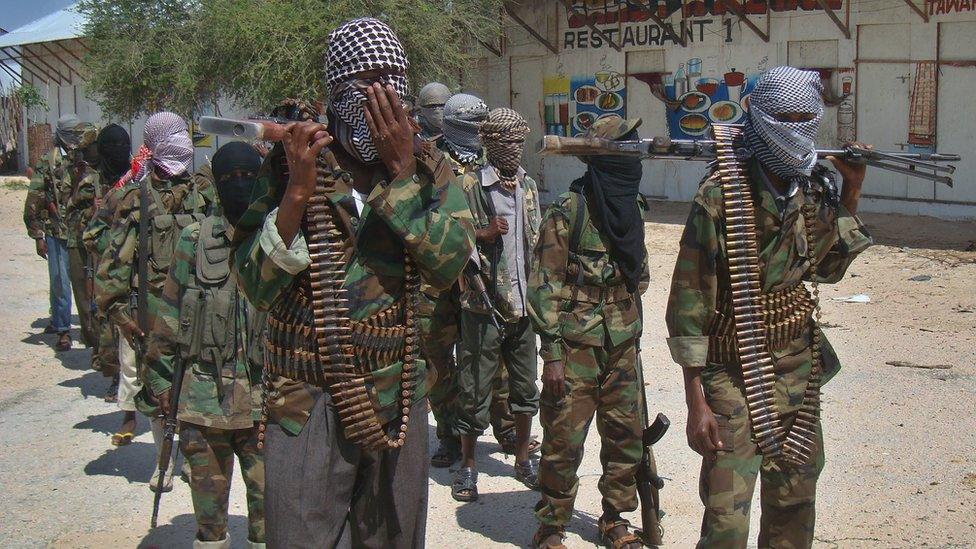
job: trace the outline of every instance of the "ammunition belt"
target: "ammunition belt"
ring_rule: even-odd
[[[800,283],[795,286],[776,292],[760,295],[761,310],[766,332],[766,342],[769,349],[776,350],[784,348],[791,342],[808,332],[815,306],[809,293],[804,284]],[[735,325],[730,294],[718,298],[719,307],[707,332],[710,336],[708,358],[709,362],[723,364],[738,363],[738,356],[734,333]]]
[[[343,232],[339,227],[336,207],[326,196],[334,190],[329,168],[320,154],[316,191],[307,205],[303,223],[312,263],[306,275],[296,281],[269,314],[266,348],[266,372],[322,386],[328,390],[339,414],[345,437],[368,451],[398,448],[404,444],[413,394],[417,384],[415,309],[420,280],[409,255],[405,253],[403,297],[391,306],[367,319],[356,321],[350,319],[345,287],[347,246]],[[398,395],[401,413],[399,425],[387,427],[378,415],[369,393],[373,367],[386,365],[396,361],[402,361],[402,374]]]
[[[721,183],[731,294],[729,299],[736,352],[743,376],[746,402],[751,421],[753,438],[764,456],[797,465],[809,462],[816,445],[816,425],[819,415],[820,344],[818,331],[813,329],[813,367],[801,406],[791,427],[787,430],[774,403],[775,378],[773,360],[769,352],[771,345],[780,343],[795,330],[805,330],[812,310],[819,321],[818,288],[814,284],[813,293],[807,298],[796,288],[789,289],[787,295],[761,294],[759,256],[759,238],[755,218],[755,207],[749,183],[747,162],[735,153],[742,139],[742,126],[712,124],[716,144],[718,172]],[[807,247],[812,270],[814,264],[813,225],[814,207],[802,210],[807,230]],[[715,326],[716,333],[722,333],[722,326]]]

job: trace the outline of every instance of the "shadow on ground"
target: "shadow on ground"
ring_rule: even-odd
[[[83,471],[89,476],[102,475],[124,477],[129,483],[148,483],[153,471],[156,460],[156,454],[154,446],[151,442],[133,442],[128,445],[120,447],[111,446],[107,437],[105,443],[106,449],[103,454],[86,464]],[[147,495],[150,491],[146,487]]]
[[[63,381],[57,385],[68,388],[78,388],[83,398],[95,398],[102,399],[111,383],[111,379],[104,376],[99,372],[91,370],[78,377]],[[105,404],[114,408],[114,404]]]
[[[106,407],[111,407],[112,411],[104,414],[96,415],[89,415],[87,419],[73,426],[73,429],[86,430],[107,435],[114,434],[122,422],[123,412],[116,409],[114,404],[106,404]],[[137,425],[134,435],[136,438],[149,431],[149,420],[140,414],[136,414],[137,420]],[[105,438],[105,445],[111,448],[117,448],[109,444],[109,438]],[[123,450],[126,447],[118,447]]]
[[[138,549],[153,549],[186,548],[191,546],[196,533],[196,523],[193,513],[187,513],[176,516],[168,523],[160,524],[154,529],[149,531],[138,545]],[[247,520],[245,516],[237,515],[230,515],[228,526],[233,548],[244,547],[247,536]],[[145,520],[149,520],[148,514]]]

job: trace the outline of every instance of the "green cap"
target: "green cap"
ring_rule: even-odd
[[[642,123],[642,118],[625,119],[615,114],[602,117],[595,122],[585,133],[583,137],[589,138],[595,137],[613,140],[621,138],[640,126]]]

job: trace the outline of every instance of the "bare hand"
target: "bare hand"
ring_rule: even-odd
[[[324,125],[316,122],[296,122],[285,125],[286,133],[283,140],[288,166],[289,180],[286,192],[292,199],[305,203],[314,193],[316,182],[316,159],[321,150],[332,141],[332,137],[328,134]]]
[[[565,371],[563,363],[559,360],[555,360],[544,363],[542,379],[544,391],[548,392],[555,400],[562,399],[565,394]]]
[[[136,322],[132,320],[128,320],[126,323],[119,325],[119,331],[128,343],[130,347],[135,348],[137,340],[141,341],[146,336],[139,327]]]
[[[476,232],[476,238],[480,241],[489,243],[496,241],[498,237],[508,233],[508,223],[504,218],[498,217],[493,217],[489,224],[485,229],[481,229]]]
[[[719,434],[718,423],[714,414],[708,405],[703,400],[700,404],[690,405],[688,411],[688,418],[686,431],[689,447],[704,457],[714,458],[716,451],[725,449]]]
[[[385,166],[392,181],[400,180],[415,168],[414,149],[414,128],[402,106],[399,97],[391,85],[384,86],[379,83],[375,83],[367,89],[368,100],[366,104],[365,117],[371,132],[378,155]]]
[[[35,241],[36,251],[37,255],[46,260],[48,253],[48,247],[45,238],[36,238]]]
[[[171,410],[171,389],[168,389],[156,395],[160,410],[163,416],[169,417]]]
[[[841,175],[845,186],[850,184],[860,187],[864,180],[867,166],[862,163],[852,162],[833,156],[827,157]],[[854,142],[847,145],[870,150],[873,146],[858,142]]]
[[[94,200],[93,205],[93,209],[97,212],[101,207],[103,202],[102,198],[98,197],[97,196]]]

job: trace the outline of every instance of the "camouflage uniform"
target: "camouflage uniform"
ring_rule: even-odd
[[[437,373],[437,379],[431,388],[428,397],[435,421],[437,436],[443,443],[460,449],[460,440],[453,432],[457,391],[457,369],[454,354],[459,338],[460,309],[460,288],[456,282],[449,291],[436,293],[426,284],[422,285],[418,315],[422,341],[426,358]],[[489,412],[493,433],[500,445],[514,433],[515,423],[508,404],[508,377],[505,368],[499,368],[499,373],[493,383],[492,397]],[[450,165],[456,177],[485,166],[486,161],[483,155],[473,163],[462,164],[453,157],[441,135],[436,141],[436,145]]]
[[[461,344],[459,348],[458,392],[455,432],[459,435],[481,435],[488,426],[491,395],[498,382],[499,370],[507,370],[509,393],[507,400],[511,413],[535,414],[538,410],[538,390],[535,384],[536,375],[535,336],[527,316],[518,314],[515,302],[519,299],[511,281],[504,275],[508,270],[504,253],[497,253],[497,263],[480,244],[478,250],[479,268],[495,308],[502,317],[502,332],[498,331],[490,321],[491,312],[486,306],[481,295],[466,287],[461,290]],[[493,167],[486,165],[459,178],[478,230],[487,227],[490,221],[488,201],[492,200],[482,183],[486,177],[497,176]],[[519,188],[523,198],[521,204],[516,200],[524,226],[524,250],[528,257],[536,241],[541,217],[537,186],[533,179],[519,170]],[[482,386],[480,380],[492,379],[492,386]],[[493,272],[499,273],[495,284],[492,288]],[[526,277],[529,269],[529,258],[525,257]],[[501,251],[501,236],[496,244]]]
[[[637,509],[635,474],[642,456],[640,395],[637,374],[636,338],[640,337],[642,325],[638,301],[628,292],[620,271],[610,256],[607,246],[590,218],[583,195],[567,191],[549,207],[540,229],[529,286],[529,312],[542,342],[540,354],[544,362],[562,360],[565,373],[565,395],[558,400],[543,388],[540,417],[544,432],[539,478],[541,499],[536,508],[536,517],[542,525],[562,529],[571,518],[578,485],[577,470],[581,462],[588,429],[595,413],[601,441],[600,459],[604,472],[599,482],[604,516],[618,519],[620,513]],[[577,224],[582,224],[577,250],[571,250],[570,237]],[[648,286],[647,255],[638,292],[643,293]],[[643,199],[639,199],[641,211],[647,210]]]
[[[66,211],[71,198],[72,188],[71,163],[60,147],[55,147],[40,159],[34,169],[26,199],[23,218],[29,236],[35,240],[44,239],[48,242],[50,288],[51,324],[59,332],[67,332],[70,328],[71,304],[71,291],[68,276],[68,263],[67,250],[68,228],[66,222]]]
[[[268,475],[266,504],[270,543],[307,537],[331,546],[343,529],[332,520],[343,521],[355,540],[360,537],[424,535],[411,521],[426,510],[426,428],[411,428],[404,446],[397,451],[368,452],[348,442],[336,419],[331,397],[321,386],[281,376],[272,376],[266,405],[269,421],[265,448]],[[331,153],[323,153],[331,170],[322,176],[336,189],[327,196],[341,214],[341,223],[350,236],[345,245],[356,251],[347,260],[345,281],[350,319],[360,321],[377,315],[403,299],[404,253],[409,253],[423,279],[435,290],[448,289],[457,279],[470,254],[474,239],[470,215],[458,187],[446,183],[451,171],[439,153],[423,148],[416,153],[416,172],[398,181],[378,181],[359,212],[353,193],[351,174],[340,167]],[[238,222],[233,261],[240,286],[254,306],[266,311],[288,292],[307,286],[310,261],[305,240],[301,232],[290,246],[282,242],[275,226],[277,208],[288,179],[281,171],[283,151],[277,146],[264,161],[253,196],[260,196]],[[401,416],[399,384],[403,362],[374,365],[370,396],[381,423]],[[423,417],[430,373],[423,360],[415,360],[418,384],[414,392],[411,419]],[[315,464],[322,453],[341,451],[326,469],[295,474],[306,462]],[[404,532],[393,532],[387,518],[365,518],[395,508]],[[289,451],[293,444],[309,445],[301,456]],[[315,506],[316,520],[296,520],[309,514],[306,506]],[[397,491],[410,489],[410,503],[397,496]],[[390,495],[389,482],[403,484]],[[322,506],[334,511],[317,513]],[[325,421],[329,431],[319,431]],[[354,483],[358,497],[352,500]]]
[[[249,542],[253,545],[264,543],[264,460],[257,444],[257,423],[261,414],[261,388],[263,331],[267,317],[250,307],[239,292],[229,269],[229,250],[233,230],[222,216],[211,216],[184,229],[174,253],[153,323],[154,328],[147,358],[147,382],[152,393],[157,395],[171,389],[176,360],[181,360],[184,371],[181,394],[170,397],[177,400],[181,450],[190,467],[190,485],[198,529],[196,539],[203,541],[221,541],[227,538],[228,502],[235,454],[238,459],[247,489]]]
[[[700,368],[705,397],[717,421],[723,447],[714,459],[703,459],[699,490],[705,509],[698,547],[746,547],[748,535],[750,506],[757,475],[761,476],[762,511],[759,547],[810,547],[813,542],[816,482],[824,463],[821,435],[812,461],[795,469],[764,458],[753,440],[738,359],[720,352],[728,344],[719,333],[717,320],[727,308],[730,289],[721,185],[715,175],[704,182],[696,196],[682,236],[666,316],[672,358],[684,368]],[[872,242],[866,230],[842,205],[829,206],[817,192],[800,190],[778,200],[755,162],[751,169],[759,242],[762,292],[768,294],[793,288],[804,281],[834,283],[841,279],[854,258]],[[841,368],[835,353],[812,320],[799,338],[769,344],[775,367],[775,403],[786,425],[790,425],[801,404],[812,367],[811,344],[814,329],[820,334],[824,383]],[[808,228],[801,211],[805,204],[814,209],[814,226]],[[813,236],[813,244],[807,241],[808,230]],[[814,177],[827,171],[817,168]],[[812,261],[807,257],[812,244]]]
[[[104,195],[107,189],[98,171],[81,162],[72,171],[72,194],[66,207],[65,218],[68,234],[67,244],[69,252],[69,276],[71,280],[75,304],[78,311],[82,340],[86,346],[94,348],[93,355],[93,365],[97,363],[99,324],[96,311],[91,308],[95,297],[89,294],[87,269],[94,269],[95,260],[83,244],[83,235],[89,223],[94,216],[94,202],[96,198]]]

